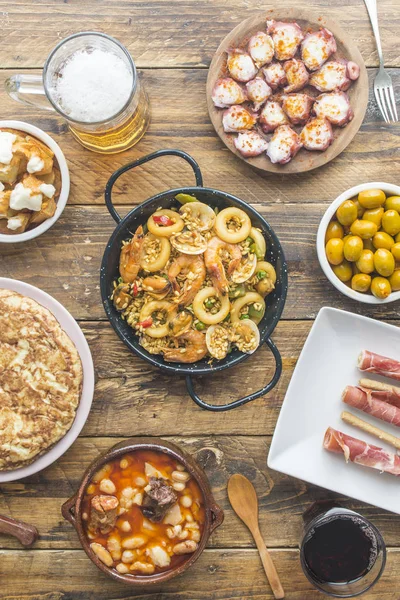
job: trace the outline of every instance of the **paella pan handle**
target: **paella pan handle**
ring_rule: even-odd
[[[280,377],[282,370],[282,360],[279,351],[270,338],[267,338],[265,342],[274,355],[275,361],[275,372],[273,377],[267,385],[261,389],[240,399],[234,401],[228,404],[222,405],[215,405],[207,403],[198,396],[194,390],[192,376],[187,374],[186,378],[186,384],[189,394],[195,403],[202,408],[212,411],[221,412],[233,409],[252,401],[266,394],[275,387]]]
[[[203,187],[203,181],[200,168],[197,162],[190,155],[183,151],[174,149],[162,149],[147,155],[120,168],[113,173],[106,184],[105,193],[105,203],[112,217],[118,224],[122,218],[116,210],[112,201],[112,188],[119,177],[124,173],[134,168],[157,158],[165,156],[177,156],[187,161],[194,171],[197,187]]]

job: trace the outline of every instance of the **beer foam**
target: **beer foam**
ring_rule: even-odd
[[[59,76],[53,89],[54,99],[66,115],[77,121],[88,123],[105,120],[111,118],[121,110],[128,100],[131,92],[132,84],[132,74],[123,60],[114,54],[100,49],[95,49],[89,52],[85,48],[76,52],[65,62],[60,71]]]

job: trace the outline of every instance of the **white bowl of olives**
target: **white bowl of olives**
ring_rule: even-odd
[[[372,304],[380,304],[400,300],[400,186],[381,182],[373,182],[355,186],[344,192],[334,200],[325,213],[320,223],[317,236],[317,253],[320,264],[325,274],[332,284],[343,294],[357,301]]]

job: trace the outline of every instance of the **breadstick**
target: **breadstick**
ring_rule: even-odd
[[[359,379],[359,385],[364,388],[379,391],[386,391],[395,393],[400,395],[400,387],[385,383],[379,381],[375,381],[370,379]]]
[[[343,411],[341,415],[342,420],[347,423],[364,431],[373,435],[379,439],[384,441],[396,448],[400,450],[400,439],[366,422],[349,412]]]

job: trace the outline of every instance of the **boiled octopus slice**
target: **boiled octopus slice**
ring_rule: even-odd
[[[281,86],[286,85],[287,79],[285,71],[281,63],[275,62],[262,69],[265,79],[268,85],[274,90]]]
[[[255,77],[257,78],[253,79],[246,84],[246,90],[249,101],[250,99],[254,104],[254,110],[257,111],[266,101],[272,93],[271,87],[267,84],[265,80],[260,77]]]
[[[224,131],[228,133],[233,132],[240,133],[249,130],[253,128],[257,121],[257,117],[252,114],[248,110],[241,106],[234,105],[224,111],[222,120]]]
[[[274,20],[269,20],[267,23],[267,33],[271,35],[274,43],[275,53],[275,58],[278,60],[288,60],[294,57],[300,44],[304,38],[301,28],[297,23],[277,22]]]
[[[240,133],[234,140],[234,144],[237,150],[245,157],[255,157],[261,154],[267,150],[268,146],[268,142],[257,131],[254,130],[243,133]]]
[[[256,76],[258,70],[251,57],[246,51],[237,48],[229,51],[228,50],[227,67],[231,76],[236,80],[242,82],[246,82],[252,79]]]
[[[304,93],[295,93],[297,94],[283,95],[281,98],[283,111],[285,112],[292,124],[297,125],[306,123],[310,117],[312,107],[315,99]]]
[[[288,120],[280,104],[276,101],[270,99],[265,105],[262,110],[260,117],[259,122],[263,131],[267,133],[274,131],[278,127],[288,123]]]
[[[311,75],[309,83],[321,92],[341,91],[345,91],[350,87],[351,83],[359,77],[360,69],[358,65],[352,61],[340,60],[326,62],[318,71],[317,71]]]
[[[272,163],[286,164],[293,158],[302,147],[302,143],[297,133],[288,125],[282,125],[276,129],[268,145],[267,154]]]
[[[242,86],[230,77],[217,79],[212,92],[212,99],[215,106],[219,108],[226,108],[232,105],[237,105],[246,101],[247,97],[246,93]]]
[[[336,41],[333,34],[327,28],[322,28],[320,31],[307,34],[304,39],[301,45],[301,57],[309,71],[314,71],[320,68],[337,49]]]
[[[300,139],[303,145],[307,150],[316,151],[325,151],[333,141],[333,131],[330,123],[325,117],[315,117],[306,124],[300,134]]]
[[[313,112],[319,117],[324,117],[333,125],[343,127],[353,119],[354,115],[348,95],[344,92],[333,92],[318,96],[313,107]]]
[[[249,53],[255,64],[259,68],[271,62],[274,56],[274,43],[271,36],[265,33],[266,32],[258,31],[250,40],[248,46]]]
[[[289,93],[299,91],[307,85],[309,78],[309,74],[303,61],[294,58],[283,63],[283,67],[287,78],[288,84],[284,89],[284,93]]]

